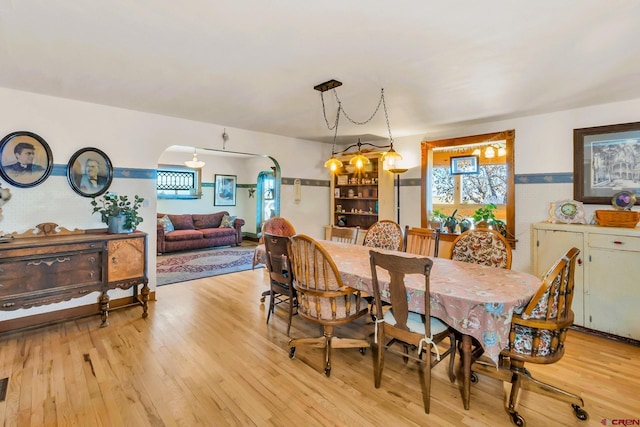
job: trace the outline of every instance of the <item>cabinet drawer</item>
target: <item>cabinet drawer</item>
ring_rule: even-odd
[[[589,247],[616,250],[632,251],[639,252],[640,250],[640,237],[636,237],[616,235],[596,234],[589,234]]]
[[[84,285],[96,284],[98,291],[102,280],[102,252],[88,252],[73,254],[53,254],[49,256],[24,258],[0,262],[0,297],[24,294],[77,284]]]

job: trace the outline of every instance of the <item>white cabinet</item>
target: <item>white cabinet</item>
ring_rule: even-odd
[[[576,267],[573,307],[575,315],[575,324],[596,330],[632,339],[640,340],[640,322],[637,315],[637,307],[640,302],[640,229],[602,227],[589,225],[537,223],[533,225],[532,252],[533,273],[540,276],[548,270],[555,261],[571,247],[576,247],[581,250]]]

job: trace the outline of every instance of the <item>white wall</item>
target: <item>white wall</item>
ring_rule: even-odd
[[[402,175],[402,179],[413,178],[420,178],[420,142],[424,140],[434,140],[515,129],[515,174],[566,173],[573,173],[573,129],[640,121],[640,98],[629,101],[607,104],[553,113],[485,123],[469,126],[460,126],[453,130],[424,135],[396,139],[395,147],[405,158],[399,167],[410,167],[409,171]],[[573,184],[516,184],[516,236],[518,240],[512,266],[513,270],[530,271],[531,223],[547,220],[550,203],[558,200],[573,199]],[[401,189],[401,224],[420,225],[420,187],[407,187]],[[589,220],[596,209],[610,209],[611,205],[584,205]]]
[[[109,156],[114,167],[127,174],[127,168],[154,171],[163,152],[171,145],[192,145],[205,148],[221,149],[223,127],[192,121],[0,88],[0,134],[3,136],[15,131],[31,131],[44,138],[52,150],[54,164],[64,167],[75,152],[84,147],[97,147]],[[12,187],[3,182],[1,186],[11,188],[12,200],[3,206],[4,218],[0,224],[1,233],[24,232],[43,222],[55,222],[68,229],[104,227],[97,215],[91,215],[90,199],[82,197],[71,189],[64,176],[52,176],[36,187],[23,189]],[[331,147],[324,144],[225,127],[230,138],[226,145],[229,150],[250,153],[269,154],[278,159],[283,176],[319,179],[327,179],[322,160],[330,155]],[[141,213],[145,221],[137,228],[150,234],[148,253],[155,254],[155,219],[156,213],[155,180],[151,174],[147,179],[115,177],[110,190],[122,194],[138,194],[147,200]],[[313,224],[327,224],[329,214],[327,209],[312,209],[311,203],[328,200],[328,189],[322,189],[300,205],[283,201],[281,214],[293,220]],[[0,319],[16,318],[61,308],[95,303],[98,295],[92,294],[86,297],[59,304],[9,312],[0,311]],[[155,289],[155,256],[148,256],[148,271],[151,289]],[[113,299],[130,292],[115,290],[108,293]],[[318,231],[312,234],[321,237],[321,227],[317,226]]]
[[[20,130],[32,131],[44,138],[51,147],[55,164],[64,166],[79,148],[98,147],[109,156],[114,166],[126,174],[128,169],[154,170],[165,149],[172,145],[190,145],[204,148],[221,149],[223,126],[197,122],[0,88],[0,135]],[[628,101],[542,115],[457,127],[453,130],[396,139],[396,149],[404,155],[405,167],[412,167],[402,178],[420,178],[420,141],[516,129],[515,151],[515,174],[573,172],[573,151],[572,130],[576,128],[638,121],[640,99]],[[331,145],[230,128],[226,127],[230,138],[226,145],[227,150],[250,153],[267,154],[277,159],[283,177],[303,178],[302,199],[299,204],[293,201],[293,186],[283,186],[281,196],[281,214],[291,220],[298,231],[320,239],[323,235],[323,226],[329,222],[329,187],[303,185],[305,180],[329,180],[329,175],[322,163],[330,156]],[[4,219],[0,224],[0,230],[6,232],[25,231],[42,222],[55,222],[67,228],[94,228],[103,226],[97,216],[92,216],[88,199],[80,196],[71,190],[64,176],[51,176],[41,185],[26,189],[10,187],[13,197],[4,207]],[[528,271],[530,263],[530,227],[532,223],[546,219],[549,203],[556,200],[573,198],[572,184],[522,184],[516,186],[516,233],[519,240],[514,256],[513,269]],[[115,178],[110,190],[124,194],[137,194],[148,199],[142,213],[145,220],[138,229],[150,234],[148,254],[155,254],[155,180],[151,178]],[[420,191],[417,187],[402,188],[402,224],[420,224]],[[88,304],[96,301],[96,294],[84,298],[50,306],[0,313],[2,319],[19,317],[68,306]],[[148,261],[150,286],[155,289],[155,256],[150,256]],[[587,205],[589,217],[600,206]],[[126,291],[112,291],[109,296],[116,298]],[[220,173],[231,173],[233,166],[228,169],[220,167]]]

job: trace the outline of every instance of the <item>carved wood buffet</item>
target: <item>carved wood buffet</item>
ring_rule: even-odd
[[[102,326],[108,326],[109,300],[108,289],[133,289],[133,301],[143,307],[142,318],[147,317],[149,292],[146,261],[147,233],[137,232],[130,234],[107,234],[106,230],[78,231],[63,230],[61,234],[52,234],[58,225],[51,223],[38,225],[39,232],[16,235],[11,242],[0,244],[0,310],[15,310],[56,303],[82,297],[93,292],[99,293],[98,300]],[[143,286],[138,294],[138,285]]]

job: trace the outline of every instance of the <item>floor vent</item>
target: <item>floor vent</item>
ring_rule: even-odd
[[[2,402],[6,399],[6,395],[7,391],[8,383],[9,378],[2,378],[4,379],[0,379],[0,402]]]

